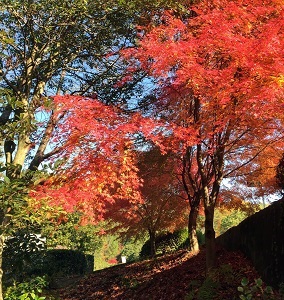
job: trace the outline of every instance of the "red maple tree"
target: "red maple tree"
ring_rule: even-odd
[[[255,0],[250,2],[242,0],[226,1],[213,0],[201,2],[188,10],[188,14],[179,19],[170,12],[165,12],[164,16],[151,27],[144,29],[138,48],[125,52],[126,57],[138,60],[135,64],[147,70],[158,81],[155,105],[159,118],[164,118],[171,127],[172,138],[168,147],[182,152],[186,161],[186,171],[189,175],[185,185],[189,185],[188,192],[197,188],[199,201],[203,201],[206,216],[205,229],[207,256],[207,271],[213,267],[215,259],[215,234],[213,226],[214,210],[218,197],[222,181],[225,177],[238,176],[244,167],[253,166],[253,160],[283,137],[282,123],[283,97],[284,52],[283,37],[284,15],[283,4],[277,0]],[[189,199],[195,194],[188,193]]]
[[[156,239],[158,234],[169,232],[174,232],[175,230],[183,228],[186,224],[186,219],[185,212],[188,205],[184,198],[182,189],[176,173],[175,155],[172,153],[162,154],[159,148],[152,145],[146,150],[136,152],[137,156],[138,175],[142,182],[139,189],[143,202],[138,204],[136,203],[129,204],[125,207],[119,203],[110,206],[108,215],[109,219],[115,222],[114,230],[119,231],[123,237],[139,237],[144,236],[146,232],[150,238],[151,252],[152,257],[156,254]],[[125,216],[126,212],[131,212],[131,217]]]
[[[102,219],[107,201],[111,203],[119,199],[128,199],[128,201],[140,201],[140,197],[138,192],[139,180],[136,176],[136,167],[129,150],[131,146],[131,133],[139,128],[128,120],[130,119],[116,108],[102,104],[99,100],[73,96],[57,96],[53,98],[56,105],[53,119],[56,125],[51,137],[50,147],[56,149],[51,161],[57,165],[55,172],[44,184],[39,186],[31,193],[32,197],[49,199],[49,204],[62,206],[66,210],[71,211],[75,209],[83,211],[86,221],[96,221]]]

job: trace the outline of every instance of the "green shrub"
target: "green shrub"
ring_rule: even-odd
[[[195,297],[198,291],[198,290],[202,284],[201,283],[199,280],[193,280],[189,282],[188,288],[190,292],[185,296],[185,300],[192,300],[197,298]]]
[[[117,257],[118,261],[120,261],[122,256],[126,256],[127,260],[127,262],[134,262],[139,260],[139,255],[143,245],[145,241],[145,239],[137,240],[133,238],[131,238],[129,239],[124,241],[123,244],[123,248],[121,252]]]
[[[199,246],[204,245],[205,243],[205,235],[201,230],[197,230],[196,232]]]
[[[80,225],[80,221],[82,218],[82,214],[78,212],[72,212],[74,213],[69,213],[65,216],[67,220],[66,222],[62,222],[56,226],[56,231],[53,223],[47,225],[42,228],[43,235],[48,236],[47,243],[47,247],[50,249],[55,249],[59,245],[66,249],[75,250],[90,254],[92,254],[102,248],[103,239],[99,233],[99,226],[95,226],[90,224],[84,225]]]
[[[5,241],[5,245],[3,253],[3,269],[4,273],[3,280],[6,285],[10,285],[14,281],[21,282],[26,279],[33,275],[38,276],[42,276],[42,269],[44,265],[43,261],[45,250],[45,246],[41,238],[37,235],[28,233],[24,231],[18,231],[14,236],[9,238]]]
[[[185,300],[210,300],[215,299],[220,284],[210,277],[207,277],[201,285],[199,281],[194,281],[190,282],[189,287],[190,291],[188,295],[185,298]]]
[[[49,296],[43,295],[43,290],[48,286],[48,282],[45,277],[35,277],[35,278],[28,280],[30,281],[20,283],[16,283],[12,286],[8,287],[6,292],[4,296],[4,300],[49,300],[54,299],[53,297]]]
[[[183,247],[185,244],[188,237],[186,228],[181,230],[179,230],[172,233],[168,233],[157,236],[156,241],[156,255],[168,253],[175,251]],[[140,254],[140,258],[145,258],[150,256],[151,254],[151,249],[150,240],[147,240],[142,247]]]
[[[4,254],[3,266],[4,272],[4,278],[8,285],[13,281],[21,282],[33,276],[38,276],[60,274],[68,275],[75,274],[85,274],[93,271],[94,259],[92,255],[86,255],[80,251],[76,251],[63,249],[55,249],[51,250],[29,252],[11,251],[12,255]],[[11,250],[11,247],[6,249]]]
[[[218,287],[219,287],[219,283],[215,281],[210,277],[207,277],[198,291],[197,296],[197,300],[212,300],[216,296]]]
[[[54,275],[62,275],[83,274],[88,273],[93,271],[93,265],[94,263],[93,256],[89,255],[85,255],[85,254],[79,251],[70,250],[62,249],[51,250],[47,251],[44,259],[45,267],[45,273],[51,276]]]
[[[142,260],[143,259],[151,256],[151,247],[150,240],[147,240],[143,245],[140,252],[139,256]],[[156,240],[156,245],[157,243],[157,238]]]
[[[108,234],[101,236],[102,242],[102,248],[95,251],[94,254],[94,269],[97,270],[103,269],[108,267],[112,265],[110,263],[109,265],[109,260],[118,257],[121,252],[121,246],[119,238],[119,236],[115,234]]]
[[[227,231],[229,229],[234,226],[236,226],[241,222],[247,217],[247,213],[238,209],[233,211],[228,215],[224,217],[221,221],[220,235]]]
[[[248,280],[247,278],[243,278],[241,282],[241,286],[237,287],[240,294],[240,296],[239,296],[241,300],[248,300],[259,299],[270,300],[275,299],[273,291],[271,287],[269,286],[263,288],[263,282],[260,278],[256,279],[255,280],[254,284],[250,285]]]

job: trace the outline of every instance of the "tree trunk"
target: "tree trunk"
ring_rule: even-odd
[[[156,254],[156,235],[155,231],[149,230],[150,241],[151,253],[151,257],[154,257]]]
[[[28,153],[30,148],[30,140],[28,135],[27,134],[23,134],[22,136],[21,134],[18,140],[18,143],[16,153],[13,162],[13,163],[16,167],[17,165],[21,167],[23,166]]]
[[[20,175],[22,168],[23,165],[30,148],[30,144],[29,137],[26,135],[21,135],[17,142],[17,147],[14,141],[10,140],[9,139],[5,141],[4,146],[4,150],[6,158],[6,163],[7,169],[6,176],[10,178],[11,179],[18,178]],[[15,150],[15,156],[13,159],[13,153]]]
[[[206,202],[205,204],[205,234],[206,254],[206,274],[208,275],[213,267],[215,266],[216,253],[215,240],[215,234],[213,222],[214,220],[214,204],[212,204],[206,205]]]
[[[3,283],[2,281],[3,277],[3,269],[2,265],[3,253],[5,238],[4,235],[0,235],[0,300],[3,300],[3,287],[2,289]]]
[[[188,224],[188,230],[189,246],[189,250],[195,253],[198,253],[199,251],[199,246],[196,229],[197,225],[198,207],[196,207],[192,206],[189,213]]]

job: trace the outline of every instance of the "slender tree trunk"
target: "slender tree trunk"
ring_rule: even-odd
[[[1,235],[0,236],[0,300],[3,300],[3,271],[2,261],[3,257],[2,258],[3,254],[3,253],[5,238],[3,234]]]
[[[189,213],[188,224],[188,230],[189,246],[189,250],[195,253],[198,253],[199,251],[199,246],[196,229],[197,225],[198,207],[192,206]]]
[[[32,171],[36,171],[38,168],[40,164],[45,158],[46,155],[44,155],[45,151],[50,140],[55,126],[56,121],[54,119],[54,115],[52,112],[52,115],[51,115],[43,136],[40,143],[36,153],[34,156],[34,157],[30,164],[29,169]],[[54,150],[51,152],[49,153],[54,153]]]
[[[214,220],[214,204],[206,204],[205,202],[205,233],[206,253],[206,274],[208,275],[213,267],[215,266],[216,253],[215,240],[215,234],[213,222]]]
[[[150,241],[151,253],[151,257],[154,257],[156,254],[156,233],[155,231],[149,230]]]

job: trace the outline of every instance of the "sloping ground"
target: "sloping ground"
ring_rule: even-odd
[[[217,271],[213,273],[214,283],[207,282],[206,286],[200,287],[205,278],[205,252],[203,248],[198,255],[192,256],[188,251],[180,251],[170,255],[166,255],[155,260],[149,260],[131,264],[120,265],[95,272],[78,282],[77,284],[59,291],[61,300],[132,300],[178,300],[185,299],[185,296],[191,293],[196,296],[188,299],[195,299],[210,300],[219,299],[228,300],[239,299],[237,288],[240,284],[242,277],[248,277],[252,283],[259,276],[250,262],[240,252],[228,252],[222,249],[217,251]],[[200,298],[196,298],[197,293]]]

